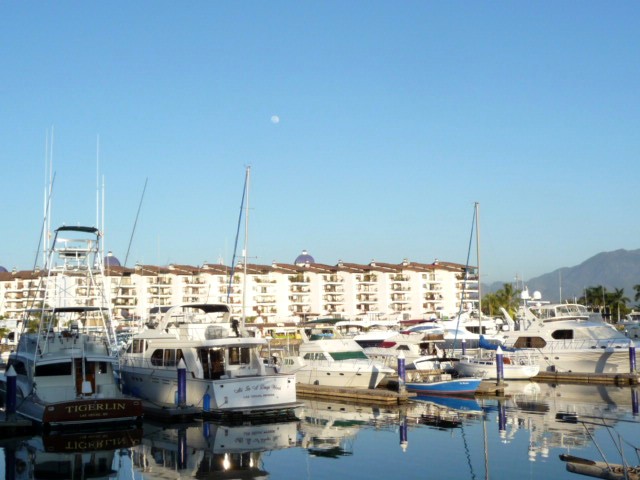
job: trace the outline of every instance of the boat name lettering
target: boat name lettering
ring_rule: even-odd
[[[267,385],[260,384],[258,385],[248,385],[244,387],[240,387],[233,391],[237,394],[244,392],[249,392],[259,390],[267,391],[274,390],[278,390],[278,391],[282,389],[280,386],[272,385],[271,386]]]
[[[64,407],[69,414],[76,413],[84,413],[100,411],[121,411],[126,409],[126,404],[118,402],[112,402],[108,403],[96,403],[92,404],[72,405]]]
[[[79,440],[67,441],[64,445],[64,451],[106,450],[134,446],[139,444],[139,441],[127,438],[111,438],[113,439],[87,440]]]

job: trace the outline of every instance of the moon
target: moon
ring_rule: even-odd
[[[280,121],[280,117],[277,115],[272,115],[270,121],[271,119],[271,123],[276,124],[278,124]]]

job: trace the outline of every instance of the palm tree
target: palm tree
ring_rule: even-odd
[[[502,306],[510,315],[514,315],[518,307],[520,291],[515,289],[511,283],[505,283],[501,289],[492,294],[489,294],[483,297],[483,310],[490,315],[496,314]]]
[[[607,304],[612,307],[612,316],[616,317],[618,321],[627,314],[629,310],[626,304],[631,300],[624,296],[624,289],[616,289],[611,293],[607,294]]]
[[[637,284],[633,286],[633,287],[635,291],[634,301],[640,301],[640,284]]]

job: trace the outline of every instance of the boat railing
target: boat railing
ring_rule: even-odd
[[[580,339],[568,339],[564,340],[546,341],[546,346],[543,348],[551,353],[556,352],[560,352],[568,350],[594,350],[598,349],[607,350],[620,350],[627,349],[629,345],[628,341],[617,339],[612,340]]]
[[[359,358],[355,359],[353,358],[349,358],[351,359],[339,360],[313,359],[314,360],[304,359],[303,361],[310,365],[318,367],[329,367],[339,365],[341,364],[346,365],[352,365],[359,366],[363,368],[376,367],[374,366],[382,367],[381,362],[373,359]]]

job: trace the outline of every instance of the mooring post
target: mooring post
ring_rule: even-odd
[[[180,359],[177,370],[178,377],[177,406],[184,406],[186,402],[186,365],[183,359]]]
[[[17,403],[17,375],[12,365],[10,365],[7,371],[6,376],[6,395],[5,406],[6,420],[11,419],[15,416]]]
[[[634,342],[631,340],[629,344],[629,357],[630,373],[635,373],[636,371],[636,350]]]
[[[405,357],[403,352],[401,350],[398,356],[397,360],[398,380],[398,393],[403,394],[405,393],[406,385],[405,386],[406,380]]]
[[[496,369],[497,381],[498,385],[502,384],[504,380],[504,364],[503,351],[499,345],[496,350]]]
[[[402,419],[400,425],[400,446],[403,452],[406,452],[408,445],[408,423],[406,415],[402,415]]]

